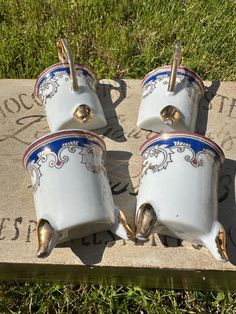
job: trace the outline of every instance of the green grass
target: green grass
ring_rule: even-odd
[[[0,0],[0,78],[36,78],[43,69],[58,61],[54,40],[59,36],[65,36],[70,43],[76,62],[90,66],[100,78],[141,78],[155,67],[170,63],[172,56],[173,44],[176,39],[181,39],[184,46],[182,63],[200,74],[204,80],[236,80],[236,2],[228,0],[142,0],[83,0],[79,1],[45,0]],[[11,282],[0,284],[0,313],[7,313],[198,313],[236,313],[236,297],[235,293],[178,291],[121,287],[107,287],[78,285],[18,283]]]
[[[57,62],[57,53],[55,47],[55,39],[59,36],[65,36],[69,41],[76,61],[88,65],[101,77],[119,77],[140,78],[154,68],[169,63],[172,57],[172,51],[173,43],[177,38],[182,40],[184,46],[183,63],[200,74],[205,79],[236,80],[236,3],[232,0],[177,0],[173,1],[157,0],[136,1],[132,0],[83,0],[79,1],[45,0],[0,0],[0,20],[1,26],[0,39],[0,78],[36,78],[45,67]]]
[[[121,287],[117,288],[111,287],[77,285],[47,284],[12,283],[8,285],[3,284],[0,290],[0,311],[8,309],[13,313],[68,313],[72,314],[77,313],[119,313],[123,314],[128,313],[192,313],[227,313],[231,314],[236,312],[236,294],[220,292],[216,293],[210,292],[205,293],[201,292],[143,289],[137,287],[129,288]]]

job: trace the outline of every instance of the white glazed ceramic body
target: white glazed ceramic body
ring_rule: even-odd
[[[169,92],[168,87],[171,71],[171,66],[163,66],[152,71],[146,75],[141,84],[142,90],[142,100],[140,106],[137,123],[139,128],[160,132],[181,131],[188,131],[195,132],[195,129],[198,111],[198,107],[200,100],[204,94],[204,86],[202,80],[196,73],[185,67],[181,66],[178,67],[176,79],[176,84],[174,92]],[[180,119],[172,124],[164,123],[160,113],[166,106],[173,106],[180,112]]]
[[[59,63],[53,65],[45,70],[39,77],[35,85],[34,94],[40,99],[44,105],[49,126],[51,132],[66,129],[81,128],[85,130],[90,130],[106,126],[106,121],[101,104],[96,92],[96,87],[97,81],[94,75],[87,67],[80,65],[75,65],[79,89],[78,91],[73,91],[71,83],[69,65],[63,63]],[[78,107],[83,104],[89,106],[92,112],[92,119],[84,124],[74,117],[74,113]]]
[[[102,139],[93,133],[80,130],[66,130],[47,135],[37,140],[28,147],[23,158],[24,165],[30,174],[34,193],[34,198],[37,221],[43,220],[47,220],[59,235],[59,242],[63,242],[74,238],[78,238],[98,232],[109,230],[116,230],[117,226],[117,210],[114,205],[110,188],[105,169],[103,165],[103,154],[105,151],[105,145]]]
[[[212,141],[202,136],[189,133],[178,133],[173,132],[154,137],[143,144],[141,151],[143,165],[137,202],[137,208],[136,215],[141,206],[146,203],[150,204],[154,209],[157,217],[156,232],[187,240],[197,244],[201,244],[205,245],[216,259],[222,260],[216,245],[216,239],[218,232],[224,227],[217,221],[218,209],[218,177],[220,168],[224,160],[224,155],[221,149]]]

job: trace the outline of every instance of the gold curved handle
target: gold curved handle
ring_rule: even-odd
[[[181,61],[181,43],[179,40],[175,42],[174,52],[172,65],[171,70],[170,81],[169,79],[168,90],[169,92],[173,92],[175,89],[176,82],[177,70],[179,65]]]
[[[77,91],[79,90],[79,86],[78,84],[76,70],[73,59],[71,51],[67,41],[65,38],[59,38],[56,43],[58,54],[59,60],[64,63],[68,62],[70,71],[70,76],[72,83],[72,89],[73,91]]]

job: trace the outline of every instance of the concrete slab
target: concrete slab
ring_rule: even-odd
[[[0,87],[0,280],[55,280],[126,285],[138,285],[147,287],[213,289],[236,289],[236,221],[235,198],[236,146],[236,82],[205,82],[206,92],[200,106],[197,128],[199,133],[205,134],[221,146],[226,156],[220,179],[219,204],[220,208],[219,217],[227,232],[227,249],[230,261],[222,264],[214,261],[205,248],[197,250],[190,243],[164,237],[153,236],[150,241],[142,245],[129,241],[118,240],[109,232],[102,233],[70,242],[53,250],[52,254],[47,258],[42,260],[36,257],[37,247],[35,229],[36,223],[30,178],[22,166],[21,158],[25,149],[32,141],[49,132],[42,106],[33,96],[34,80],[0,80]],[[129,223],[133,224],[135,206],[140,170],[139,147],[152,133],[136,128],[137,115],[141,97],[140,80],[102,80],[99,89],[99,95],[102,102],[108,123],[107,127],[96,132],[103,135],[107,146],[106,166],[115,202],[127,215]]]

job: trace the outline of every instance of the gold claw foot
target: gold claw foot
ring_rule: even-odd
[[[221,229],[218,234],[216,238],[216,243],[218,250],[218,251],[222,258],[223,259],[227,261],[228,260],[228,256],[226,250],[226,234],[224,229]]]
[[[164,123],[172,125],[172,124],[177,122],[180,118],[180,113],[176,107],[170,105],[163,108],[160,113],[161,117],[164,122]]]
[[[38,246],[37,257],[42,258],[44,258],[48,256],[56,245],[56,242],[58,237],[57,233],[50,224],[47,220],[41,219],[39,223],[38,224],[37,228]]]
[[[92,118],[92,112],[91,108],[87,105],[86,104],[82,104],[78,106],[74,113],[74,117],[80,122],[82,123],[86,123],[90,121]]]
[[[157,217],[153,207],[148,203],[143,203],[145,204],[141,205],[138,211],[136,219],[136,238],[139,240],[143,241],[147,241],[148,238],[154,229],[155,225],[157,221]]]
[[[133,230],[131,228],[127,222],[126,218],[122,210],[120,210],[119,216],[120,222],[123,226],[125,229],[127,233],[127,235],[129,239],[134,238],[135,234]]]

